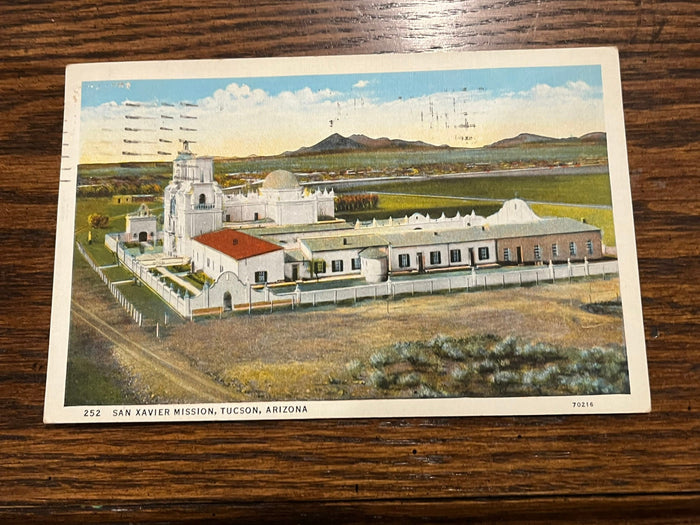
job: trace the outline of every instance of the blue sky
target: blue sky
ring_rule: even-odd
[[[461,147],[477,147],[524,132],[556,137],[569,137],[604,130],[601,69],[597,66],[530,67],[435,71],[202,79],[167,79],[84,82],[82,87],[81,136],[81,162],[119,162],[129,160],[171,160],[182,140],[193,142],[197,153],[218,156],[273,155],[315,144],[332,133],[344,135],[363,134],[375,138],[385,137]]]
[[[122,103],[126,101],[177,103],[181,101],[195,102],[232,83],[244,84],[261,89],[273,97],[284,91],[296,91],[308,87],[314,91],[329,89],[343,94],[347,97],[372,96],[376,101],[383,102],[398,98],[415,98],[445,91],[456,92],[479,90],[487,91],[496,96],[506,93],[527,91],[537,84],[560,86],[572,81],[582,81],[594,88],[602,88],[600,66],[565,66],[561,67],[512,68],[361,74],[267,77],[204,79],[173,79],[84,82],[82,92],[82,107],[95,106],[110,102]],[[366,87],[354,87],[360,82],[366,82]]]

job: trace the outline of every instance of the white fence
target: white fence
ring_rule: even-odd
[[[106,285],[115,298],[133,320],[141,326],[143,325],[143,315],[132,303],[128,301],[115,284],[106,276],[104,272],[92,259],[80,243],[76,243],[79,252]]]
[[[618,270],[617,261],[603,261],[594,263],[572,264],[561,266],[547,266],[499,272],[489,271],[468,273],[464,275],[400,280],[389,280],[383,283],[350,287],[308,291],[297,290],[291,293],[275,294],[278,299],[286,298],[291,299],[293,306],[304,305],[315,305],[325,303],[335,303],[343,301],[393,297],[398,295],[430,294],[439,292],[468,291],[486,290],[501,287],[543,283],[589,276],[607,276],[617,274]]]
[[[118,259],[139,279],[151,289],[184,318],[191,319],[196,315],[218,313],[228,310],[246,309],[250,312],[253,308],[264,307],[272,310],[275,305],[287,304],[292,307],[305,306],[391,297],[398,295],[431,294],[439,292],[478,291],[502,287],[544,283],[589,276],[607,276],[617,274],[618,268],[617,261],[603,261],[553,266],[542,266],[500,271],[474,271],[459,275],[408,278],[399,280],[389,280],[383,283],[317,290],[302,290],[298,287],[292,292],[277,292],[276,288],[247,286],[234,277],[232,282],[225,283],[222,278],[210,287],[206,285],[200,293],[191,295],[186,291],[180,291],[165,277],[152,274],[119,244],[117,248]],[[225,292],[228,296],[228,304],[222,299]]]
[[[190,317],[189,300],[189,296],[187,292],[181,294],[174,288],[172,284],[149,272],[147,268],[140,264],[136,258],[125,251],[123,246],[120,242],[117,246],[117,253],[119,261],[135,275],[140,280],[144,283],[156,293],[169,305],[177,312],[184,317]]]

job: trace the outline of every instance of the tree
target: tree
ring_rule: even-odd
[[[89,225],[94,228],[106,228],[109,223],[109,217],[98,213],[93,213],[88,216],[87,220]]]

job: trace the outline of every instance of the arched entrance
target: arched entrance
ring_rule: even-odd
[[[147,232],[143,231],[139,233],[139,237],[138,238],[139,242],[145,242],[148,240],[148,236]]]
[[[232,309],[232,298],[230,293],[226,291],[223,297],[223,307],[224,311],[231,311]]]

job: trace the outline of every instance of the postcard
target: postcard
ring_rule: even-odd
[[[617,52],[613,47],[519,51],[82,64],[67,67],[53,301],[44,421],[64,423],[630,413],[651,410]]]

